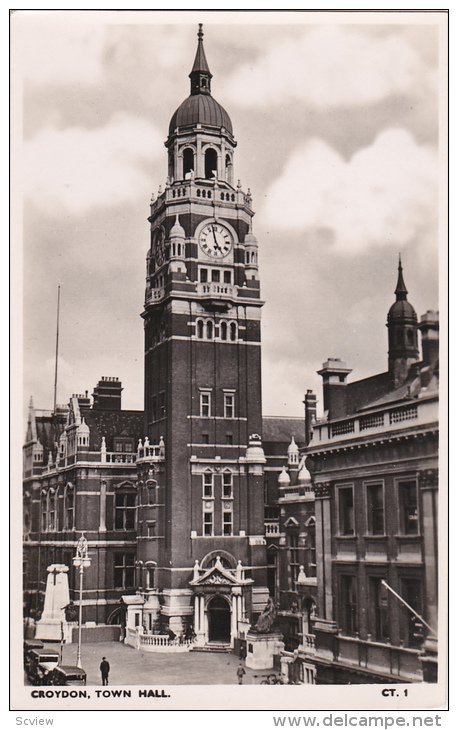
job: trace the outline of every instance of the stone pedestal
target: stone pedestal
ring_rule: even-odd
[[[269,669],[273,667],[274,662],[273,657],[284,649],[283,637],[281,633],[272,632],[260,634],[250,630],[246,636],[247,645],[246,666],[252,669]]]
[[[43,613],[36,625],[36,631],[35,638],[47,641],[67,641],[69,634],[64,609],[70,602],[68,579],[68,566],[59,564],[53,564],[47,567],[48,574]]]

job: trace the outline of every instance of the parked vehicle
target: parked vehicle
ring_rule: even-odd
[[[24,668],[27,672],[28,665],[30,661],[30,652],[34,649],[41,650],[39,649],[44,649],[44,643],[38,640],[24,640],[23,644],[23,648]]]
[[[35,685],[45,684],[48,673],[57,666],[59,659],[59,653],[54,651],[43,649],[32,649],[29,653],[30,658],[27,669],[27,676],[30,682]]]
[[[68,685],[86,685],[87,676],[85,671],[76,666],[64,665],[58,665],[51,670],[47,676],[46,684],[63,686]]]

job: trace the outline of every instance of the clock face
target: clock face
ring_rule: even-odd
[[[165,230],[161,227],[157,233],[155,253],[156,261],[157,265],[160,266],[162,265],[165,259]]]
[[[232,237],[228,230],[222,225],[218,223],[207,223],[199,234],[199,243],[200,247],[205,254],[212,258],[223,258],[231,252],[233,244]]]

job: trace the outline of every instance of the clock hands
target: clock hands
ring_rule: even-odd
[[[215,229],[212,225],[212,231],[214,242],[214,248],[215,250],[219,250],[222,254],[222,250],[220,246],[217,241],[215,233]]]

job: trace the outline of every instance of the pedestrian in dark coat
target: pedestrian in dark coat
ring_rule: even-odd
[[[243,677],[246,673],[241,663],[240,663],[237,669],[238,684],[241,685],[243,682]]]
[[[110,665],[108,661],[107,662],[106,657],[103,657],[100,665],[100,669],[102,681],[102,685],[108,685],[108,680],[110,669]]]

